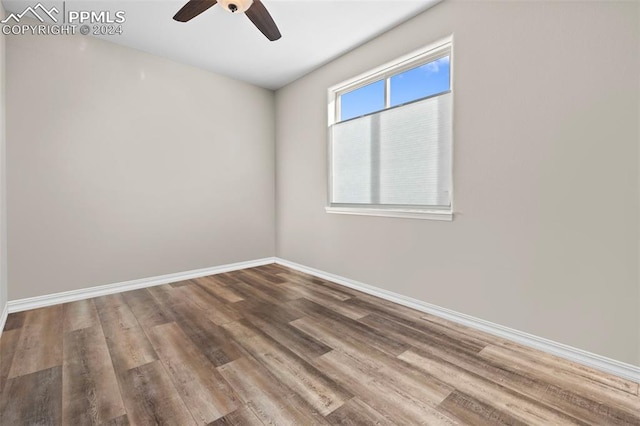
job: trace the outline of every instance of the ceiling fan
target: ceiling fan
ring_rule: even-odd
[[[187,22],[218,3],[227,11],[233,13],[245,13],[253,23],[271,42],[281,38],[281,34],[276,24],[267,10],[260,0],[189,0],[175,15],[173,19],[180,22]]]

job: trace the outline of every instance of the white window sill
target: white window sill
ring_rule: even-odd
[[[449,210],[411,210],[389,209],[353,207],[330,207],[324,207],[327,213],[335,214],[356,215],[388,217],[431,220],[448,221],[453,221],[453,212]]]

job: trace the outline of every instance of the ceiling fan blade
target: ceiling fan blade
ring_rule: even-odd
[[[173,19],[180,22],[186,22],[192,19],[216,4],[218,0],[191,0],[183,6],[175,15]]]
[[[254,0],[253,3],[245,13],[247,16],[262,33],[272,42],[281,38],[281,34],[276,24],[267,10],[260,0]]]

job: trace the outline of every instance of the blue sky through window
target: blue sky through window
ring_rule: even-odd
[[[447,56],[390,77],[390,106],[393,107],[450,90],[450,57]],[[340,122],[385,109],[385,80],[381,80],[341,95],[341,107]]]
[[[340,120],[342,121],[357,117],[384,109],[384,98],[385,84],[384,80],[381,80],[341,95],[341,115]]]
[[[449,55],[437,60],[409,70],[395,76],[391,77],[391,83],[390,91],[391,99],[390,106],[392,107],[450,90],[450,66]]]

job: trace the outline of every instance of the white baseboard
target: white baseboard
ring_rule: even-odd
[[[5,326],[9,311],[8,310],[8,303],[5,303],[5,304],[0,315],[0,338],[1,336]]]
[[[341,285],[430,314],[540,350],[592,368],[596,369],[633,381],[640,383],[640,367],[618,361],[540,337],[447,309],[412,298],[330,273],[305,266],[279,258],[265,258],[255,260],[147,278],[59,293],[18,300],[9,301],[0,317],[0,335],[6,321],[8,313],[12,313],[91,298],[191,279],[275,263],[334,282]]]
[[[260,259],[182,272],[147,278],[139,279],[117,283],[58,293],[10,301],[8,303],[8,312],[11,313],[39,308],[117,293],[165,284],[212,275],[274,263],[274,258]]]
[[[552,354],[577,363],[627,379],[635,382],[640,383],[640,367],[625,363],[540,337],[477,318],[431,304],[409,297],[333,274],[312,268],[276,257],[275,262],[281,265],[334,282],[341,285],[420,311],[436,316],[494,335],[511,340],[520,344]]]

